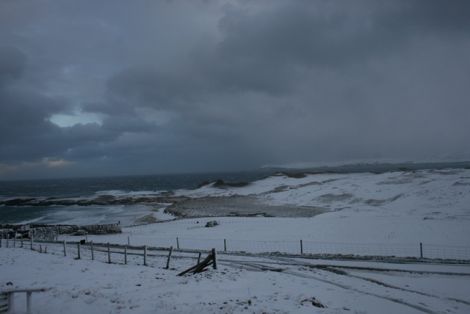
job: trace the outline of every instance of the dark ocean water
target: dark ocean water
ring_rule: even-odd
[[[193,174],[161,175],[135,176],[111,177],[85,178],[56,179],[42,180],[0,181],[0,197],[82,197],[91,196],[98,192],[119,190],[125,192],[150,191],[169,191],[177,189],[193,189],[203,182],[212,181],[219,179],[229,182],[249,182],[260,179],[272,173],[272,171],[264,171],[241,172],[219,173]]]
[[[21,197],[54,197],[63,198],[92,197],[98,194],[124,194],[138,192],[147,192],[170,191],[178,189],[192,189],[205,182],[221,179],[227,182],[249,182],[263,178],[271,174],[272,170],[263,171],[218,173],[194,174],[162,175],[110,177],[37,180],[13,181],[0,181],[0,199],[5,199]],[[52,223],[79,224],[124,222],[124,224],[132,224],[136,218],[148,214],[152,208],[143,205],[73,206],[8,206],[2,205],[0,209],[0,223]]]

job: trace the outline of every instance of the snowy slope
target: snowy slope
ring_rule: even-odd
[[[391,172],[379,174],[367,173],[343,174],[312,174],[302,178],[293,178],[282,175],[274,176],[254,182],[247,186],[238,188],[234,187],[218,188],[208,185],[195,190],[179,190],[177,194],[193,197],[248,195],[254,195],[265,202],[274,205],[283,205],[283,204],[320,207],[332,211],[348,209],[357,212],[367,212],[371,214],[406,215],[416,216],[427,219],[470,219],[470,170],[466,169],[456,170],[423,170],[411,172]]]
[[[347,271],[341,274],[319,269],[313,269],[294,265],[282,265],[283,272],[260,271],[255,268],[245,268],[231,262],[220,262],[219,269],[185,277],[177,277],[176,273],[195,263],[193,259],[175,259],[170,270],[163,269],[164,257],[151,259],[149,268],[133,263],[129,265],[104,263],[104,256],[99,256],[92,262],[87,255],[81,260],[73,260],[73,257],[38,253],[23,249],[1,248],[0,253],[0,288],[5,288],[7,282],[12,282],[14,288],[51,288],[48,292],[33,294],[33,313],[66,313],[71,314],[86,313],[90,314],[99,313],[326,313],[468,313],[470,309],[470,277],[466,275],[448,275],[393,272]],[[24,295],[17,295],[15,299],[17,313],[25,313]],[[427,271],[448,271],[451,266],[429,265]],[[453,266],[457,272],[469,273],[468,267]],[[326,308],[317,308],[311,303],[314,299]]]

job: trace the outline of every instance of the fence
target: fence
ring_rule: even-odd
[[[178,243],[179,248],[186,249],[204,249],[215,248],[220,251],[234,252],[265,253],[277,252],[281,253],[306,255],[310,254],[319,255],[323,254],[346,255],[377,256],[413,257],[420,258],[455,259],[460,260],[470,260],[470,247],[462,246],[453,246],[422,243],[418,242],[414,244],[406,243],[351,243],[329,242],[321,242],[301,240],[293,241],[260,241],[244,240],[222,239],[205,239],[180,238],[173,240]],[[165,244],[171,239],[166,239]]]
[[[169,269],[183,269],[193,265],[197,261],[201,259],[201,252],[186,250],[180,250],[175,254],[172,248],[162,248],[142,246],[134,246],[105,243],[97,243],[89,242],[83,243],[80,241],[71,242],[63,241],[45,241],[18,240],[13,243],[13,239],[0,239],[3,248],[20,248],[28,250],[32,250],[41,253],[45,253],[62,256],[69,258],[87,260],[93,260],[110,264],[139,265],[164,268]]]
[[[145,245],[155,247],[168,247],[172,246],[178,249],[203,250],[217,249],[220,252],[272,253],[275,252],[291,254],[307,255],[312,254],[319,255],[324,254],[370,256],[387,256],[421,258],[466,260],[470,261],[470,246],[446,245],[442,245],[427,243],[357,243],[335,242],[325,242],[306,240],[287,240],[281,241],[277,240],[249,240],[202,238],[170,237],[166,237],[139,235],[133,235],[119,234],[121,235],[88,237],[88,239],[99,240],[100,242],[107,241],[120,244],[135,245]],[[70,237],[66,239],[72,240],[77,238]]]
[[[127,245],[168,248],[172,246],[176,249],[201,250],[209,250],[214,248],[220,252],[272,253],[279,253],[305,255],[346,255],[369,256],[385,256],[421,258],[443,259],[466,260],[470,261],[470,246],[443,245],[424,243],[357,243],[323,242],[304,240],[272,241],[222,239],[208,239],[179,237],[171,238],[167,237],[143,236],[127,236],[122,234],[110,237],[103,236],[89,237],[89,239],[104,241],[108,241],[116,244]],[[0,246],[19,246],[20,239],[5,239],[0,242]],[[68,240],[77,238],[65,238]]]

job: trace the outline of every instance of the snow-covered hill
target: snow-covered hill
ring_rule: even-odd
[[[180,190],[176,194],[194,197],[249,195],[254,196],[265,203],[273,205],[289,205],[310,206],[322,208],[328,211],[343,211],[366,212],[372,215],[378,214],[382,215],[399,216],[403,215],[420,217],[424,219],[470,219],[470,169],[457,169],[455,170],[422,170],[410,172],[390,172],[378,174],[368,173],[342,174],[308,174],[301,178],[291,177],[284,174],[269,177],[252,183],[242,187],[234,187],[226,186],[218,187],[210,184],[195,190]]]

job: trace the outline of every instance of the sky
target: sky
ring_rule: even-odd
[[[388,160],[415,161],[470,160],[470,0],[361,0],[353,1],[331,0],[193,0],[189,1],[113,0],[0,0],[0,179],[11,179],[249,170],[268,165]]]

